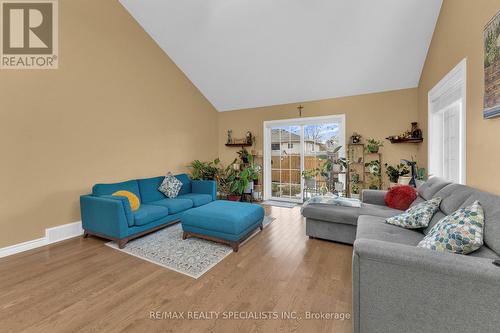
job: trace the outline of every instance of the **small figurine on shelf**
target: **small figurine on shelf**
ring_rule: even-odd
[[[227,131],[227,144],[232,144],[233,142],[232,134],[232,130],[231,129]]]
[[[418,139],[422,138],[422,130],[418,128],[418,123],[416,122],[412,122],[411,125],[412,125],[411,132],[411,137],[414,139]]]
[[[352,144],[356,144],[360,143],[361,139],[361,135],[360,135],[355,132],[354,131],[351,137],[351,142]]]
[[[253,136],[251,132],[249,131],[247,131],[246,136],[246,143],[249,144],[253,144]]]

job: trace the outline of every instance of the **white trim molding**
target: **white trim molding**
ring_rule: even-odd
[[[83,234],[82,224],[80,220],[79,222],[70,223],[46,229],[45,232],[45,237],[40,238],[16,244],[2,248],[0,248],[0,258],[23,252],[33,249],[41,247],[75,237],[80,236]]]
[[[440,141],[436,136],[443,131],[442,124],[437,121],[433,122],[434,117],[445,110],[450,107],[456,107],[459,111],[459,154],[458,158],[459,162],[459,169],[458,182],[461,184],[466,184],[467,175],[466,172],[466,115],[466,91],[467,79],[466,75],[467,69],[467,59],[464,58],[443,78],[428,92],[428,167],[430,175],[441,176],[440,174],[436,174],[436,170],[440,169],[438,160],[441,152],[436,148],[436,140]]]

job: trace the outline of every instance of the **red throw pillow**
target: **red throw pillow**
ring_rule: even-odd
[[[385,195],[384,201],[388,207],[401,210],[407,210],[410,206],[412,202],[416,199],[417,195],[415,188],[407,185],[396,186],[391,188]]]

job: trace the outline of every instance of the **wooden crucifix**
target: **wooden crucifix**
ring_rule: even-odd
[[[299,111],[299,117],[302,117],[302,109],[305,108],[301,105],[300,104],[297,108]]]

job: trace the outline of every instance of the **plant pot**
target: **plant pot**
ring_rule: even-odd
[[[305,179],[305,184],[306,188],[314,188],[315,186],[315,180],[313,179]]]
[[[247,186],[245,187],[244,192],[246,194],[252,193],[254,185],[254,182],[253,181],[249,181]]]
[[[398,180],[398,184],[403,185],[409,185],[410,181],[411,181],[412,177],[408,176],[400,176]]]
[[[232,201],[240,201],[241,199],[241,195],[228,195],[227,198],[227,200]]]
[[[335,190],[335,191],[340,192],[344,191],[344,183],[340,182],[335,182],[334,186]]]
[[[359,201],[360,197],[360,194],[358,193],[354,194],[356,193],[351,193],[350,197],[354,199],[358,199]]]
[[[332,171],[333,173],[337,173],[341,172],[342,168],[343,167],[339,164],[333,164],[332,167]]]

